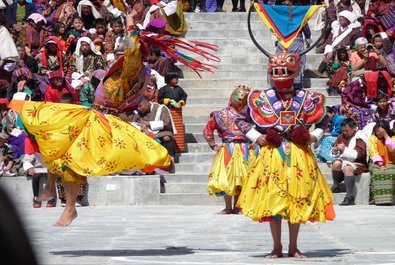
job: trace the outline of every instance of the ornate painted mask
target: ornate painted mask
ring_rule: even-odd
[[[229,100],[229,105],[231,105],[236,111],[240,111],[244,106],[245,104],[245,100],[247,96],[251,90],[251,87],[243,85],[240,85],[236,86],[234,90],[233,90]]]
[[[299,58],[300,58],[298,54],[293,54],[284,52],[286,53],[274,54],[269,56],[269,66],[268,70],[272,80],[274,83],[274,87],[281,93],[287,93],[292,91],[295,77],[299,74],[300,68],[300,62]]]

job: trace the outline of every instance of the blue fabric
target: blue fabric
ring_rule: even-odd
[[[311,6],[292,6],[292,19],[293,20],[289,21],[289,14],[290,6],[268,5],[263,5],[268,15],[273,22],[273,23],[281,33],[285,37],[290,35],[299,29],[300,25],[302,24],[305,17]]]
[[[323,138],[316,152],[316,157],[322,162],[328,162],[330,163],[334,161],[335,157],[331,156],[331,150],[333,145],[337,138],[338,137],[331,136],[327,136]]]
[[[336,137],[340,135],[342,131],[341,126],[342,121],[347,117],[337,114],[335,114],[331,122],[330,123],[328,132],[331,136],[335,136]]]

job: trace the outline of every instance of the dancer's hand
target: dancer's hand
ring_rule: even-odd
[[[217,145],[214,146],[213,150],[217,152],[220,150],[222,146],[217,144]]]
[[[128,15],[127,13],[126,19],[126,23],[127,27],[134,26],[135,24],[135,19],[138,15],[137,11],[133,9],[132,9],[130,13]]]
[[[256,143],[260,145],[261,146],[267,145],[266,136],[267,135],[261,135],[256,141]]]

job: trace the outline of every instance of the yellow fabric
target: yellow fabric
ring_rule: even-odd
[[[168,98],[164,98],[164,104],[167,105],[169,104],[170,99]]]
[[[327,218],[326,213],[330,216],[331,212],[326,212],[326,206],[330,210],[333,204],[333,195],[325,179],[319,169],[315,160],[314,155],[310,149],[306,147],[301,148],[290,142],[290,167],[284,162],[277,148],[270,146],[261,147],[260,153],[254,163],[251,165],[248,180],[244,185],[238,200],[237,206],[240,207],[243,213],[255,221],[264,221],[268,218],[274,216],[279,215],[292,223],[303,223],[310,221],[326,222]],[[332,219],[335,215],[332,211]]]
[[[212,195],[217,193],[224,192],[230,196],[234,196],[239,194],[246,177],[248,176],[247,163],[244,156],[243,152],[239,143],[234,143],[234,149],[233,154],[228,163],[225,167],[226,146],[224,144],[221,148],[216,154],[212,165],[209,174],[209,180],[207,189],[209,194]]]
[[[166,167],[170,165],[171,158],[164,147],[129,124],[112,115],[105,115],[94,110],[78,105],[43,102],[34,102],[26,101],[22,109],[21,118],[23,123],[29,134],[34,136],[38,145],[43,158],[50,171],[63,177],[65,182],[80,182],[77,176],[99,176],[131,170],[151,170],[155,167]]]
[[[385,156],[384,163],[387,164],[393,163],[395,155],[395,150],[391,152],[387,148],[381,141],[378,141],[378,138],[374,135],[370,135],[368,144],[369,150],[369,154],[371,159],[376,156],[381,156],[379,157],[384,158],[383,154],[387,154]],[[390,138],[393,139],[391,140],[395,141],[395,136],[394,136]],[[380,147],[379,149],[379,145],[380,143]]]
[[[185,106],[186,104],[187,103],[183,100],[180,100],[179,103],[181,103],[182,106]]]
[[[161,8],[162,17],[167,23],[165,27],[165,30],[170,33],[170,35],[180,36],[184,36],[187,32],[188,30],[188,26],[186,20],[184,16],[183,8],[183,4],[181,0],[177,0],[177,5],[176,12],[170,16],[166,16],[166,14],[163,8]]]

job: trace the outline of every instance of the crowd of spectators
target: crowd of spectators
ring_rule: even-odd
[[[37,169],[32,157],[25,155],[24,142],[26,135],[17,114],[8,106],[14,98],[49,102],[79,104],[90,107],[95,99],[95,91],[105,74],[107,68],[124,52],[123,41],[126,29],[125,14],[118,9],[108,0],[50,0],[17,0],[13,1],[2,1],[0,11],[0,102],[2,125],[0,136],[0,150],[2,154],[0,166],[0,176],[26,175],[32,177],[34,198],[38,197],[39,181],[44,173]],[[164,33],[175,36],[184,36],[187,30],[183,10],[183,1],[136,0],[127,2],[137,12],[136,23],[139,28],[158,33]],[[151,51],[145,60],[146,66],[150,68],[151,73],[147,81],[146,98],[152,102],[157,102],[160,88],[166,86],[165,78],[170,72],[182,78],[182,72],[176,65],[176,61],[162,52],[156,47],[150,47]],[[60,179],[57,184],[59,200],[65,205],[64,186]],[[86,185],[82,185],[78,203],[81,203],[86,191]],[[41,207],[41,203],[34,199],[33,207]],[[46,207],[52,207],[50,202]]]

